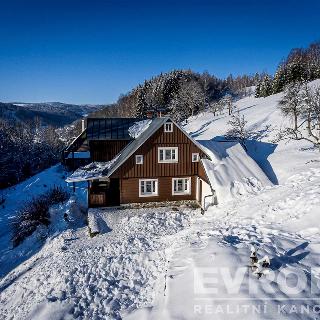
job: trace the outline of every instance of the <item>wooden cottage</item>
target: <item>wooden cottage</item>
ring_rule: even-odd
[[[135,203],[191,200],[196,202],[203,208],[212,202],[214,193],[201,160],[210,158],[204,148],[187,134],[182,128],[168,117],[161,117],[150,120],[91,118],[87,119],[87,127],[81,134],[64,152],[64,161],[66,165],[74,169],[84,162],[89,164],[79,168],[66,180],[70,183],[76,183],[87,180],[88,188],[88,197],[89,207],[110,206],[116,206]]]

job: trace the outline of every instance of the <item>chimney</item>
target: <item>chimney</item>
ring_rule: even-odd
[[[85,129],[85,120],[83,119],[81,120],[82,126],[82,133]]]

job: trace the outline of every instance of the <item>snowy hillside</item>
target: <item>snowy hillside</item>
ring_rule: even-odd
[[[297,168],[301,169],[305,168],[307,160],[314,157],[314,151],[309,149],[311,145],[301,142],[292,142],[288,144],[282,142],[277,145],[272,142],[276,139],[277,130],[283,129],[288,122],[281,114],[277,106],[284,93],[280,93],[264,98],[254,98],[254,96],[247,97],[236,102],[236,107],[248,122],[248,129],[256,134],[255,141],[249,144],[248,148],[249,153],[263,169],[271,181],[276,184],[283,182],[296,171]],[[185,128],[196,140],[207,140],[214,139],[225,134],[227,130],[230,117],[225,114],[214,117],[212,113],[206,112],[190,119]],[[320,86],[320,80],[315,80],[308,85],[312,86]]]
[[[69,224],[50,234],[44,243],[28,255],[28,259],[18,266],[14,259],[18,257],[5,251],[5,259],[0,260],[3,277],[0,283],[0,319],[219,319],[315,319],[320,316],[318,306],[320,295],[320,228],[319,224],[320,200],[320,153],[305,142],[274,143],[275,133],[284,123],[277,106],[282,93],[264,98],[247,97],[238,101],[236,106],[246,118],[250,129],[256,133],[256,139],[248,142],[248,156],[239,144],[230,143],[222,145],[217,143],[226,132],[230,116],[225,114],[214,117],[212,113],[207,112],[190,119],[185,129],[211,152],[213,165],[210,169],[218,194],[219,204],[212,207],[202,216],[199,210],[186,207],[174,207],[127,210],[96,210],[94,224],[101,232],[93,238],[89,237],[87,227]],[[39,175],[32,180],[7,191],[6,210],[1,212],[1,232],[4,245],[8,245],[7,237],[8,223],[17,206],[18,196],[38,181]],[[249,257],[252,245],[257,248],[259,259],[267,254],[271,264],[259,279],[251,270]],[[42,173],[42,179],[56,179],[63,184],[63,173],[54,168]],[[71,209],[66,205],[56,211],[55,220],[62,219],[64,212]]]

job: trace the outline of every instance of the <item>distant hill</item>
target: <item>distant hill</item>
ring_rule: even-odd
[[[93,112],[95,112],[105,107],[105,105],[80,105],[68,104],[57,102],[33,103],[4,103],[0,102],[0,119],[8,120],[13,119],[23,122],[31,121],[37,118],[40,120],[43,125],[51,125],[57,127],[61,127],[65,125],[69,124]]]

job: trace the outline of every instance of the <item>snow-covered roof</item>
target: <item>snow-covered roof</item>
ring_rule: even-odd
[[[118,158],[109,169],[105,171],[105,176],[109,177],[131,156],[148,138],[152,136],[152,134],[156,132],[169,118],[165,117],[161,118],[156,118],[152,120],[148,127],[134,140],[129,143],[121,152],[121,154]]]
[[[122,151],[120,156],[108,170],[108,172],[105,172],[107,177],[110,177],[129,157],[141,146],[145,143],[147,139],[153,135],[156,131],[168,121],[172,121],[194,144],[198,146],[200,150],[202,150],[210,159],[210,155],[208,154],[206,149],[189,135],[176,123],[171,120],[170,117],[161,117],[159,118],[155,118],[139,136],[125,147]]]
[[[152,121],[151,119],[146,119],[148,120],[143,120],[135,122],[131,127],[130,126],[128,130],[129,136],[130,136],[135,139],[139,137],[149,126]]]
[[[219,201],[225,201],[244,193],[250,193],[259,190],[264,187],[273,185],[263,171],[258,165],[246,152],[240,144],[236,142],[232,142],[208,140],[199,141],[207,150],[212,160],[206,159],[201,160],[207,176],[212,187],[216,191]]]
[[[83,167],[78,168],[78,169],[69,176],[66,180],[66,182],[70,183],[71,182],[77,182],[89,180],[99,179],[104,177],[104,171],[109,169],[119,156],[120,155],[116,156],[113,160],[106,162],[93,162]]]
[[[140,121],[136,123],[136,126],[133,131],[137,134],[136,138],[129,143],[113,160],[104,163],[105,165],[104,169],[98,174],[94,173],[90,174],[86,168],[85,172],[81,172],[76,178],[78,180],[70,180],[71,177],[76,174],[78,170],[81,170],[87,167],[90,169],[88,166],[76,170],[74,174],[68,178],[67,182],[71,182],[88,180],[97,179],[104,177],[110,177],[131,155],[141,146],[162,126],[168,121],[172,121],[192,142],[210,158],[210,155],[207,150],[198,142],[188,135],[179,125],[174,122],[168,117],[162,117],[151,120]]]

